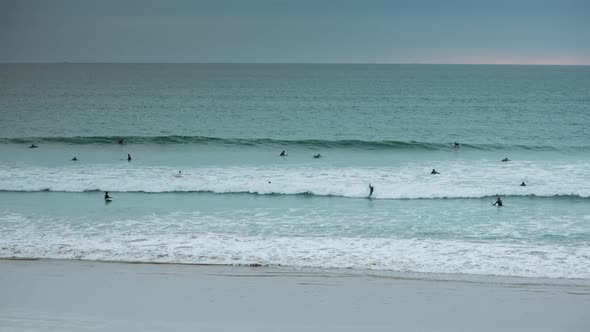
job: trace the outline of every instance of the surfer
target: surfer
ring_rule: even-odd
[[[430,174],[434,175],[435,174],[441,174],[438,172],[434,169],[433,169]]]
[[[453,147],[455,148],[459,148],[460,144],[459,143],[455,141],[454,143],[453,141]]]
[[[503,206],[503,203],[500,197],[497,197],[497,201],[492,204],[492,205],[500,207]]]
[[[38,146],[34,144],[32,144],[28,147],[31,148],[38,148]]]
[[[132,159],[129,153],[128,155],[127,160],[129,163]]]
[[[283,150],[280,155],[282,157],[288,156],[287,155],[286,153],[285,150]]]
[[[77,161],[78,160],[76,156],[75,156],[70,160],[75,161]]]
[[[371,197],[374,190],[374,188],[369,182],[369,189],[370,193],[369,191],[369,197],[368,195],[369,199]]]
[[[502,158],[501,162],[507,162],[511,160],[507,158],[507,157],[503,159]]]
[[[105,200],[111,200],[112,198],[110,197],[108,192],[105,192],[104,197]]]
[[[319,154],[312,156],[316,159],[318,159],[322,157],[321,154],[317,153]]]
[[[118,142],[118,144],[124,144],[124,139],[120,139]]]
[[[525,182],[524,181],[519,185],[522,187],[527,186]]]

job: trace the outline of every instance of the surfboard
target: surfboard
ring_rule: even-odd
[[[105,199],[105,202],[111,202],[112,200],[112,198],[109,198]]]

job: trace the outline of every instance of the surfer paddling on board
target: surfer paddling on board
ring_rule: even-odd
[[[500,207],[503,206],[503,203],[500,197],[497,197],[497,198],[496,202],[492,203],[492,205]]]
[[[507,158],[507,157],[503,159],[502,158],[501,162],[507,162],[511,160]]]
[[[369,193],[368,198],[371,198],[372,194],[374,190],[374,188],[369,182]]]
[[[32,144],[28,147],[31,148],[38,148],[38,146],[34,144]]]
[[[460,146],[460,144],[459,143],[455,141],[454,143],[453,141],[453,147],[455,148],[459,148]]]

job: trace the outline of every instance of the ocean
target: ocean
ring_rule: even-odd
[[[351,273],[407,273],[573,279],[590,279],[590,66],[409,65],[242,64],[63,64],[0,64],[0,258],[58,259],[261,266],[347,271]],[[491,206],[499,195],[504,203],[502,207]],[[109,204],[103,200],[105,190],[114,198]],[[369,183],[375,188],[369,199]]]

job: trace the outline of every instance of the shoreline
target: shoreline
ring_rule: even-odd
[[[210,265],[149,264],[56,260],[12,260],[0,259],[0,331],[81,331],[98,330],[121,331],[147,330],[264,331],[389,331],[393,329],[429,331],[558,331],[587,331],[590,324],[586,309],[590,306],[590,285],[570,285],[477,283],[457,281],[412,279],[306,271],[278,268]]]
[[[45,258],[21,257],[0,257],[0,263],[13,261],[20,262],[42,262],[85,263],[135,265],[176,266],[189,266],[209,268],[259,269],[263,273],[284,274],[288,275],[294,273],[315,275],[319,276],[379,278],[397,280],[436,282],[450,282],[512,286],[524,286],[528,285],[547,286],[590,287],[590,279],[578,278],[559,278],[496,275],[453,273],[404,272],[396,271],[351,269],[345,268],[322,268],[256,264],[230,264],[175,262],[145,261],[109,260],[81,259]]]

